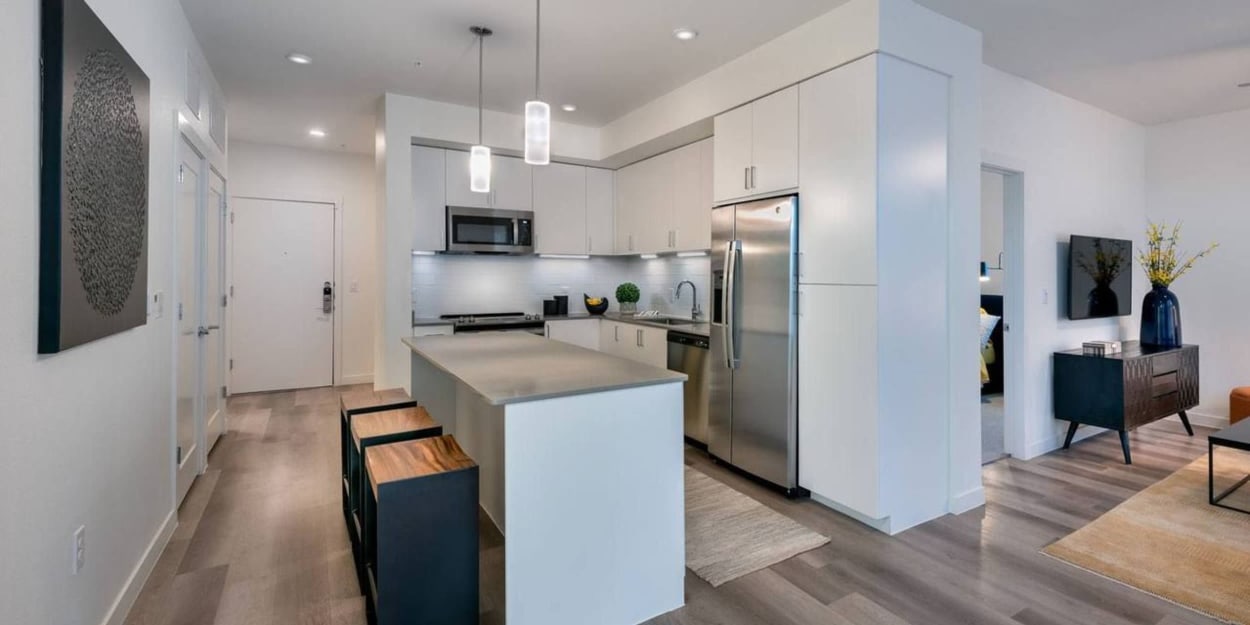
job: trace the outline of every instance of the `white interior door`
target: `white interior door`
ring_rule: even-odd
[[[174,312],[177,331],[176,343],[175,440],[177,502],[181,503],[200,469],[202,460],[197,444],[197,413],[199,409],[200,380],[199,341],[198,336],[200,304],[198,270],[198,231],[201,200],[201,168],[203,160],[191,145],[182,140],[179,145],[179,166],[176,220],[177,278]]]
[[[333,383],[333,301],[334,209],[333,204],[251,198],[233,198],[232,255],[233,294],[230,333],[232,366],[229,387],[236,393],[328,386]],[[323,306],[323,290],[330,289],[330,306]]]
[[[202,316],[202,386],[204,398],[203,447],[205,457],[226,429],[224,366],[224,351],[223,308],[226,304],[224,285],[224,262],[225,182],[215,171],[208,174],[207,198],[202,213]]]

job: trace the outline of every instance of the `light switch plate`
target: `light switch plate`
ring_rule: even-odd
[[[150,315],[157,320],[163,317],[164,301],[164,296],[163,291],[155,291],[152,295],[150,310]]]

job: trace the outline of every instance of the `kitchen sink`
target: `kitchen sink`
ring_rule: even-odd
[[[649,318],[640,316],[639,321],[654,323],[664,325],[693,325],[700,322],[689,319],[679,318],[657,317]]]

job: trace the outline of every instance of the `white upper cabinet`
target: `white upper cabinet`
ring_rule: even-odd
[[[802,194],[800,204],[799,281],[810,284],[848,284],[869,285],[877,283],[877,59],[874,55],[807,80],[800,87],[800,139]]]
[[[799,148],[798,143],[799,93],[796,85],[718,116],[714,120],[714,203],[724,203],[736,199],[796,188],[799,183]]]
[[[525,163],[523,159],[510,157],[492,156],[492,207],[497,209],[518,210],[533,210],[533,194],[532,175],[535,168]]]
[[[711,139],[673,150],[616,171],[616,228],[617,254],[658,253],[680,251],[705,250],[710,247],[711,231]]]
[[[535,239],[535,252],[545,254],[588,254],[587,223],[587,180],[586,167],[556,163],[533,168],[533,200]]]
[[[445,190],[445,150],[420,146],[413,146],[411,162],[412,184],[412,196],[414,203],[414,218],[413,251],[443,251],[446,247],[445,208],[447,201]]]
[[[714,118],[714,201],[718,203],[749,195],[749,169],[751,165],[752,129],[752,104],[748,104],[727,112]]]
[[[798,87],[794,86],[778,92],[752,103],[752,147],[751,194],[755,195],[799,187],[799,100]]]
[[[711,194],[712,140],[708,139],[673,151],[673,210],[671,231],[668,249],[679,251],[704,250],[711,247]]]
[[[470,190],[469,177],[469,153],[456,150],[446,150],[446,173],[447,205],[455,206],[517,210],[532,210],[532,168],[521,159],[496,155],[492,155],[491,191],[487,193],[477,193]]]
[[[643,176],[644,170],[635,164],[616,171],[615,189],[616,195],[615,236],[615,251],[620,254],[638,253],[635,235],[642,218],[641,214],[645,201],[645,189],[647,182]]]
[[[609,255],[615,253],[614,236],[615,196],[614,171],[597,168],[585,168],[586,208],[586,253],[593,255]]]

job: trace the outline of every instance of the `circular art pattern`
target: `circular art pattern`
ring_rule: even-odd
[[[74,259],[88,303],[100,314],[110,316],[120,313],[131,294],[146,236],[147,188],[143,132],[138,119],[132,86],[122,62],[109,50],[95,50],[88,54],[75,78],[73,101],[66,128],[64,166],[66,202]]]

